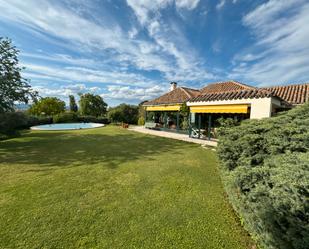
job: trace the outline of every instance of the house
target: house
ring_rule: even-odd
[[[177,83],[172,82],[171,87],[169,92],[153,100],[145,102],[143,105],[146,111],[146,127],[153,128],[173,130],[179,132],[189,132],[190,136],[210,139],[212,132],[214,137],[219,118],[232,118],[236,120],[251,119],[258,119],[270,117],[276,113],[281,111],[290,109],[297,105],[305,103],[309,98],[309,84],[299,84],[259,88],[231,80],[229,81],[212,83],[199,90],[183,87],[177,87]],[[188,121],[186,115],[180,115],[181,106],[185,103],[188,107],[189,119]]]

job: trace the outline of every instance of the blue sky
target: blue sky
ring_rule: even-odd
[[[31,80],[31,84],[43,96],[56,96],[67,101],[67,95],[82,92],[92,92],[100,95],[112,106],[123,102],[135,104],[141,101],[151,99],[167,91],[170,81],[176,81],[181,85],[198,89],[208,83],[232,79],[257,86],[263,86],[304,82],[309,80],[309,0],[271,0],[267,1],[249,0],[82,0],[0,0],[0,36],[9,37],[20,50],[20,62],[25,67],[24,76]]]

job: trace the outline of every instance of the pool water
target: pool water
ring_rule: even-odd
[[[70,130],[85,129],[96,128],[105,126],[103,125],[105,124],[95,123],[60,123],[58,124],[49,124],[36,126],[32,126],[31,129],[34,130]]]

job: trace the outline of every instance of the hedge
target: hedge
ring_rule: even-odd
[[[218,147],[218,154],[222,170],[222,176],[230,201],[242,220],[245,227],[263,249],[302,249],[309,248],[309,119],[309,103],[275,117],[261,120],[251,120],[242,122],[239,126],[220,128],[220,137]]]
[[[92,122],[99,123],[108,124],[110,123],[108,119],[104,117],[83,116],[79,116],[75,113],[69,112],[71,113],[63,113],[56,115],[52,117],[46,116],[35,116],[29,115],[24,112],[11,112],[7,113],[0,113],[0,140],[7,139],[11,137],[19,136],[19,130],[24,129],[28,129],[32,126],[39,125],[56,123],[60,123],[83,122]]]
[[[27,129],[30,127],[35,125],[48,124],[52,123],[52,118],[50,117],[40,117],[30,116],[26,114],[23,112],[10,112],[6,113],[1,113],[0,116],[0,140],[6,139],[12,137],[20,135],[18,130],[23,129]]]
[[[53,123],[69,123],[76,122],[78,121],[78,117],[76,113],[72,112],[67,112],[69,113],[61,113],[53,116]]]

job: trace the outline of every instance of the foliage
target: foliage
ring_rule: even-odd
[[[0,193],[1,199],[0,248],[86,248],[115,248],[119,249],[136,248],[180,249],[193,248],[218,249],[249,249],[250,239],[237,221],[225,198],[218,170],[215,153],[192,144],[133,132],[113,126],[102,127],[104,128],[49,132],[35,131],[13,140],[0,142]]]
[[[19,112],[10,112],[6,113],[1,113],[0,116],[0,140],[5,139],[9,137],[16,136],[20,135],[19,134],[17,130],[19,128],[27,125],[27,119],[25,115],[23,113]]]
[[[91,122],[96,123],[108,124],[109,122],[108,118],[104,117],[85,116],[82,116],[77,114],[73,112],[65,112],[67,113],[63,113],[53,116],[53,123],[65,123],[82,122],[87,123]]]
[[[108,112],[108,116],[111,121],[112,122],[116,123],[118,122],[122,122],[132,124],[136,124],[138,120],[138,106],[133,105],[121,104],[120,105],[113,108],[110,108]]]
[[[219,118],[217,121],[217,122],[219,125],[218,129],[218,133],[222,136],[224,135],[226,130],[229,128],[234,127],[240,125],[240,121],[239,123],[237,120],[230,118]]]
[[[69,103],[70,111],[73,112],[77,112],[78,110],[77,103],[76,105],[75,97],[73,95],[69,95]]]
[[[107,111],[107,105],[104,101],[102,97],[100,95],[96,95],[88,93],[84,94],[82,94],[81,93],[79,102],[80,110],[80,114],[83,115],[95,116],[96,117],[105,115]]]
[[[78,115],[76,113],[72,112],[68,112],[64,113],[61,113],[53,116],[53,123],[66,123],[77,122],[78,120]]]
[[[52,122],[51,118],[45,117],[38,117],[30,116],[25,113],[21,112],[8,112],[6,113],[1,113],[0,116],[0,140],[1,140],[16,136],[19,136],[19,130],[22,129],[26,129],[32,126],[37,125],[43,124],[52,123]]]
[[[88,116],[81,116],[79,114],[77,118],[79,122],[83,122],[87,123],[90,122],[97,123],[108,124],[110,123],[108,119],[109,118],[104,117],[100,117]]]
[[[52,124],[53,122],[53,118],[49,116],[35,116],[27,115],[27,120],[28,118],[27,125],[27,126],[21,128],[27,129],[25,128],[30,128],[32,126],[48,124]]]
[[[144,117],[139,117],[138,121],[138,125],[141,126],[145,125],[145,121]]]
[[[181,120],[182,120],[180,125],[181,129],[186,130],[189,128],[189,117],[190,109],[187,105],[185,101],[181,106],[180,109],[180,116],[182,117]]]
[[[181,129],[186,130],[189,128],[189,120],[187,116],[184,116],[180,125],[181,127]]]
[[[0,37],[0,113],[12,111],[14,106],[14,102],[22,102],[27,103],[31,99],[36,99],[37,93],[32,90],[26,79],[21,76],[21,72],[23,68],[20,67],[18,57],[19,51],[12,44],[11,40]]]
[[[140,117],[145,118],[146,114],[146,111],[144,106],[142,105],[147,102],[147,100],[145,101],[141,101],[143,102],[139,103],[138,108],[138,117],[140,118],[142,118]]]
[[[180,114],[184,117],[188,117],[190,112],[190,109],[187,105],[185,101],[181,106],[180,109]]]
[[[31,106],[29,110],[29,113],[33,115],[43,115],[50,116],[65,112],[65,102],[55,97],[44,97],[46,98],[42,98]]]
[[[253,235],[263,248],[270,249],[302,249],[309,248],[309,211],[308,193],[309,185],[309,103],[275,117],[267,119],[244,121],[241,125],[228,128],[220,131],[221,135],[218,150],[219,158],[222,164],[223,172],[223,177],[230,200],[242,219],[247,230]]]

